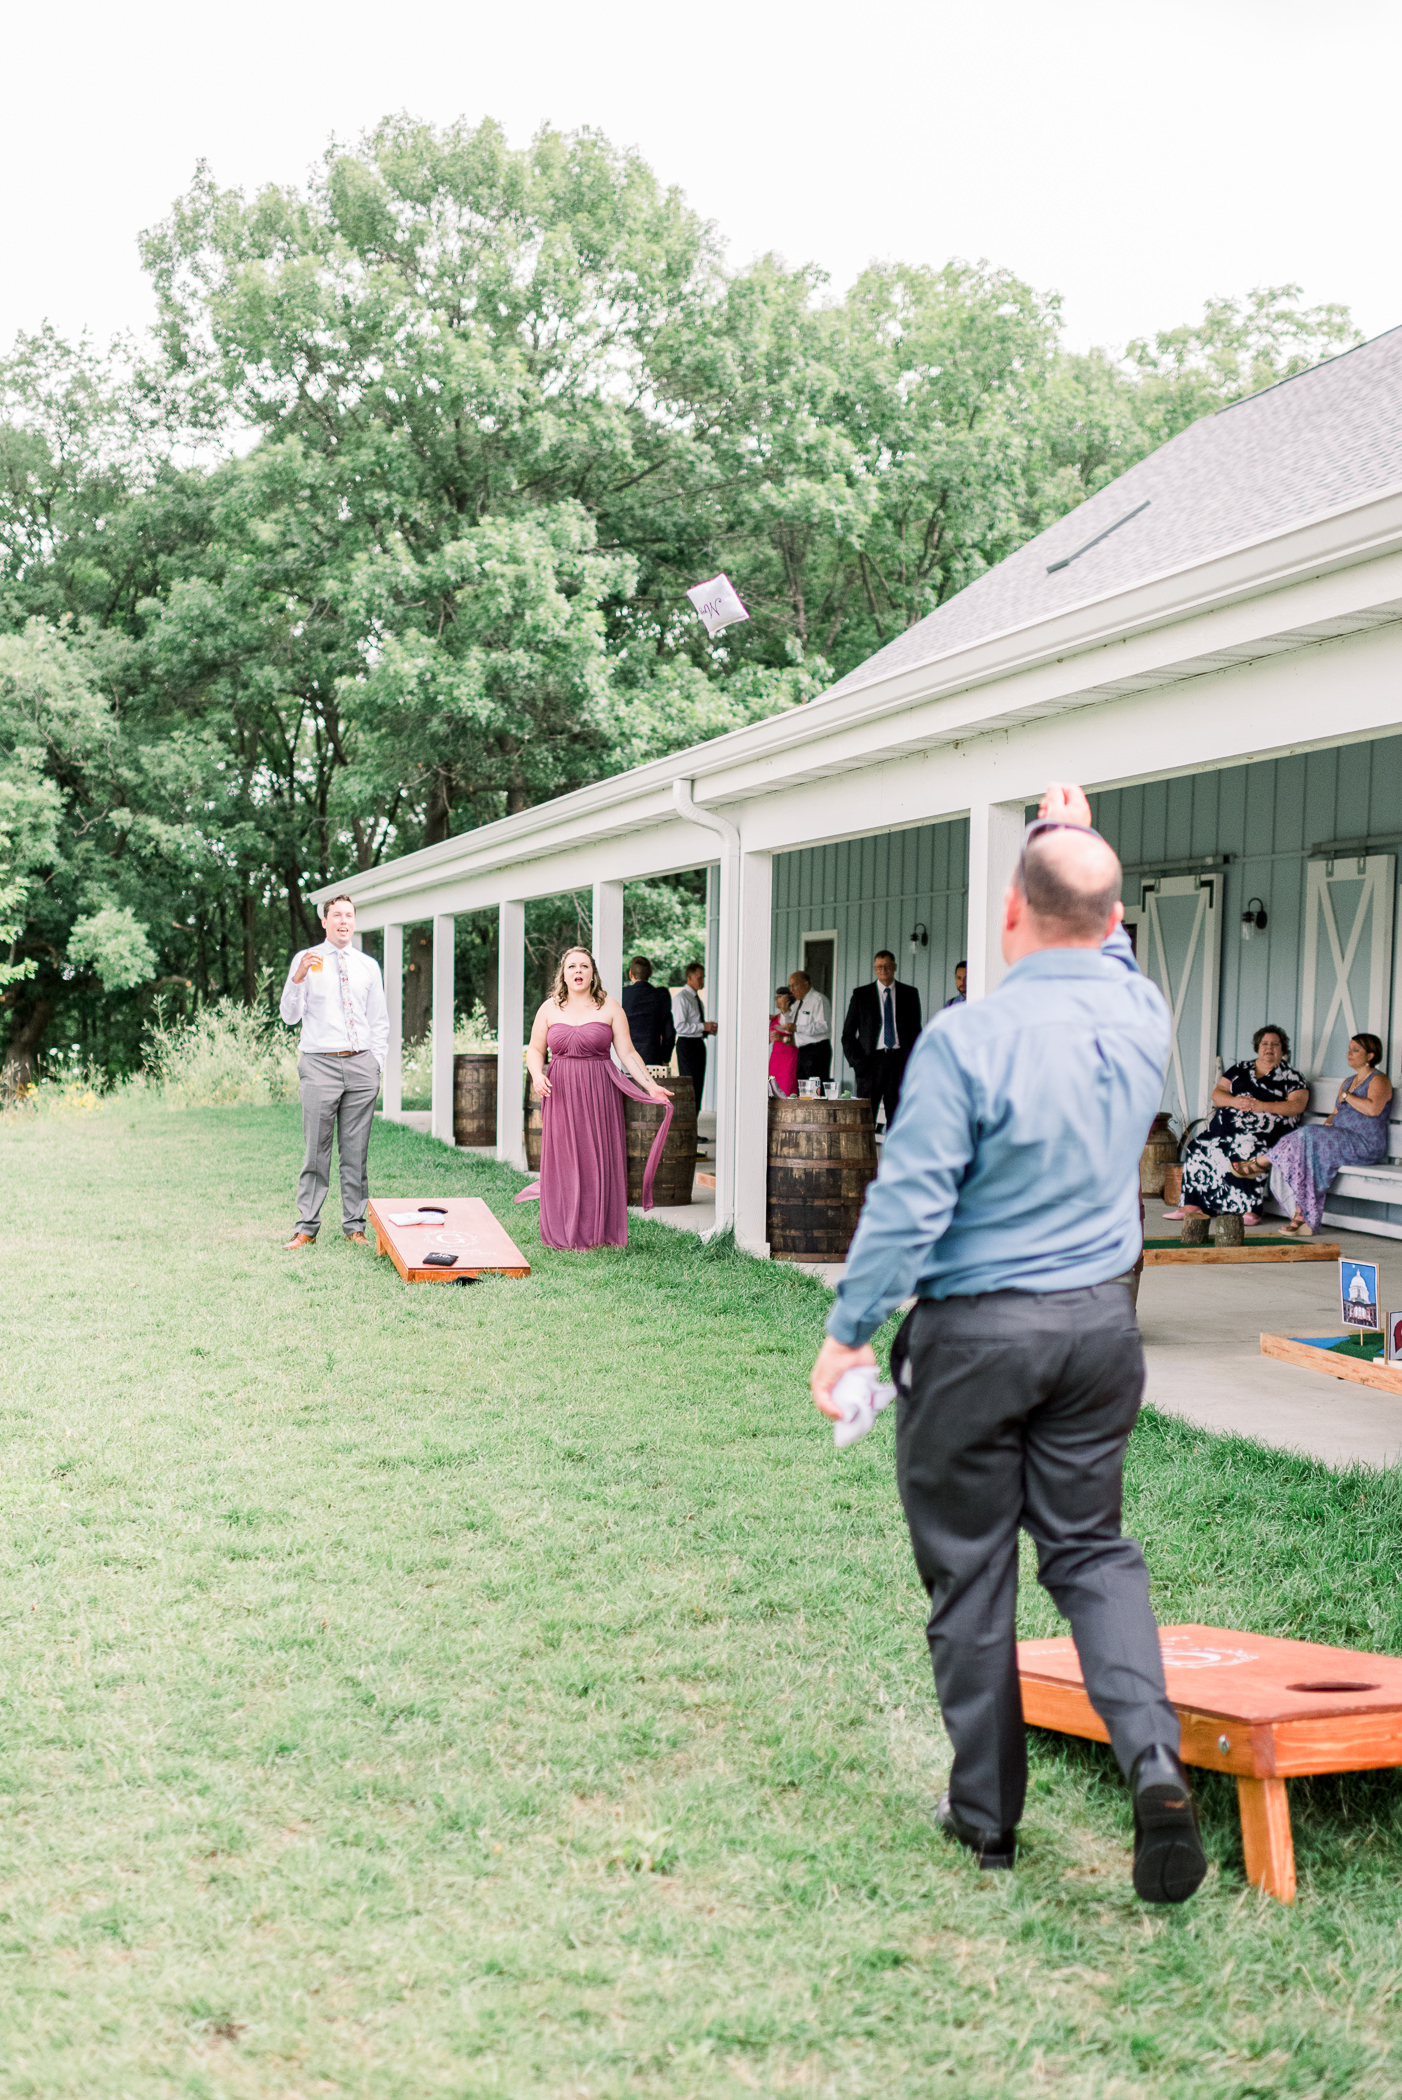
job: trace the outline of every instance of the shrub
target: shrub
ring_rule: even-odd
[[[418,1102],[427,1105],[431,1097],[432,1081],[432,1049],[431,1036],[417,1042],[403,1044],[401,1100],[406,1107]],[[488,1024],[485,1007],[477,1000],[469,1017],[457,1021],[454,1032],[454,1053],[490,1051],[497,1049],[497,1034]]]
[[[161,1014],[148,1030],[143,1046],[149,1080],[170,1106],[259,1105],[296,1099],[298,1091],[297,1034],[280,1023],[225,996],[189,1018],[169,1023]]]
[[[5,1091],[0,1098],[0,1111],[7,1117],[34,1115],[45,1117],[81,1117],[95,1112],[109,1095],[111,1083],[107,1075],[90,1061],[70,1053],[50,1061],[38,1080]]]

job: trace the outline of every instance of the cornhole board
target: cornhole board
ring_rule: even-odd
[[[530,1275],[530,1265],[481,1198],[431,1197],[417,1198],[375,1198],[369,1203],[368,1216],[376,1237],[377,1255],[387,1254],[406,1283],[453,1282],[487,1273],[523,1278]],[[441,1204],[447,1213],[442,1226],[397,1226],[390,1222],[390,1214],[414,1211],[422,1204]],[[454,1267],[424,1266],[423,1255],[438,1250],[455,1252],[460,1258]]]
[[[1311,1262],[1338,1261],[1341,1251],[1338,1243],[1315,1240],[1299,1240],[1292,1237],[1262,1235],[1255,1238],[1248,1237],[1240,1246],[1220,1246],[1213,1242],[1198,1247],[1184,1246],[1179,1239],[1144,1239],[1145,1267],[1172,1264],[1225,1264],[1275,1262]]]
[[[1263,1355],[1324,1375],[1360,1384],[1402,1398],[1402,1363],[1385,1363],[1381,1351],[1373,1358],[1339,1353],[1341,1344],[1358,1342],[1360,1336],[1292,1337],[1261,1333],[1260,1350]]]
[[[1182,1721],[1184,1763],[1236,1776],[1247,1880],[1284,1903],[1295,1900],[1295,1872],[1286,1778],[1402,1765],[1402,1659],[1299,1641],[1191,1624],[1160,1629],[1168,1694]],[[1109,1734],[1088,1700],[1073,1640],[1062,1637],[1020,1642],[1017,1647],[1024,1717],[1028,1724],[1106,1742]]]

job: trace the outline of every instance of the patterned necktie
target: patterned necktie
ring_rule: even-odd
[[[336,953],[343,1015],[351,1049],[358,1052],[360,1048],[354,1013],[346,959],[344,950],[337,948]]]
[[[893,1018],[893,995],[890,987],[882,987],[883,1019],[882,1048],[895,1048],[895,1034]]]

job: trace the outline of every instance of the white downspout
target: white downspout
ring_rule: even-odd
[[[725,817],[695,804],[691,779],[679,778],[673,780],[672,797],[677,815],[717,836],[722,842],[720,864],[719,939],[720,956],[710,1017],[720,1024],[713,1042],[716,1060],[717,1141],[716,1231],[732,1229],[735,1222],[739,950],[739,892],[741,841],[738,829]]]

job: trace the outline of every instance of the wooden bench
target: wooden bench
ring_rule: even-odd
[[[1402,1659],[1207,1626],[1179,1625],[1160,1630],[1168,1693],[1182,1722],[1184,1763],[1236,1776],[1247,1880],[1281,1902],[1293,1902],[1296,1882],[1286,1780],[1291,1777],[1402,1765]],[[1024,1718],[1031,1725],[1104,1742],[1109,1734],[1087,1699],[1073,1640],[1060,1637],[1017,1644]]]

